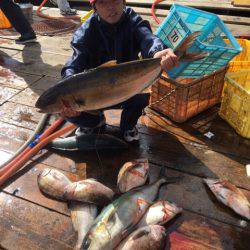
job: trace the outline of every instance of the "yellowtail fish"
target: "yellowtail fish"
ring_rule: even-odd
[[[52,87],[47,90],[40,96],[35,105],[41,113],[60,113],[63,107],[67,107],[77,111],[87,111],[96,110],[109,107],[122,102],[126,100],[150,86],[160,77],[161,71],[160,60],[162,59],[156,58],[139,60],[118,64],[114,61],[109,62],[87,72],[77,74],[62,80]]]

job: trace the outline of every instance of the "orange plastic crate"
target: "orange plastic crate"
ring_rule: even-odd
[[[151,99],[150,101],[153,109],[167,116],[171,119],[176,122],[184,122],[188,119],[192,117],[214,105],[221,101],[221,97],[224,81],[225,74],[228,67],[223,67],[213,73],[197,79],[188,79],[186,78],[173,80],[168,78],[163,74],[159,80],[152,86],[151,91]],[[158,103],[154,103],[172,90],[176,90],[172,94],[164,99]]]

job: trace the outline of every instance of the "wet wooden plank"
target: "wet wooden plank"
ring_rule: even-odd
[[[36,205],[26,201],[1,192],[0,197],[0,246],[9,249],[73,249],[75,242],[75,234],[72,227],[71,220],[68,216],[65,216]]]
[[[7,50],[4,51],[4,52],[0,51],[0,66],[11,69],[12,70],[16,67],[20,66],[22,64],[17,60],[15,59],[10,55],[6,53]],[[8,50],[10,53],[13,53],[13,50]],[[18,53],[20,53],[19,51]],[[14,54],[16,54],[15,52]]]
[[[24,105],[29,106],[35,107],[35,104],[38,98],[43,92],[42,90],[28,88],[23,91],[20,92],[16,95],[10,99],[8,99],[12,102],[16,102],[15,103]]]
[[[201,148],[184,144],[183,144],[174,137],[167,134],[162,134],[158,136],[154,136],[152,140],[152,136],[142,135],[140,146],[146,149],[151,161],[160,164],[188,173],[203,177],[217,178],[225,178],[230,180],[236,185],[250,190],[250,181],[246,174],[245,165],[249,162],[236,157],[232,157],[229,155],[223,154],[209,150],[205,150]]]
[[[147,117],[143,117],[140,122],[148,127],[145,130],[145,126],[140,126],[140,131],[145,133],[154,134],[158,131],[166,131],[174,135],[178,136],[179,139],[185,143],[189,141],[192,143],[197,143],[203,145],[207,148],[215,151],[224,153],[238,157],[242,157],[250,160],[249,151],[250,143],[248,139],[243,138],[236,133],[232,127],[219,117],[217,113],[218,109],[211,109],[206,111],[192,119],[182,124],[179,124],[172,122],[167,118],[156,112],[148,110],[147,113]],[[211,132],[214,136],[210,139],[206,137],[206,132]]]
[[[72,50],[70,46],[70,42],[72,39],[72,33],[68,34],[65,34],[58,37],[59,36],[38,36],[38,42],[40,43],[36,43],[31,46],[29,46],[29,50],[31,51],[36,50],[40,50],[44,52],[48,52],[54,54],[59,54],[69,56],[72,54]],[[2,47],[12,49],[21,50],[25,47],[24,45],[16,44],[14,40],[12,39],[2,37],[0,41]]]
[[[167,231],[171,233],[168,237],[170,241],[170,249],[178,250],[183,249],[191,249],[195,250],[202,249],[247,249],[249,242],[249,231],[236,227],[231,226],[196,214],[188,211],[184,210],[181,216],[174,220],[171,224],[167,224]]]
[[[31,50],[27,47],[24,47],[21,54],[14,56],[13,57],[14,60],[17,60],[18,64],[13,66],[13,70],[26,73],[30,73],[34,74],[52,76],[56,77],[60,77],[60,72],[63,66],[69,58],[69,56],[57,54],[50,53],[46,52],[42,52],[41,47],[36,50]],[[39,47],[39,42],[38,45]]]
[[[6,183],[3,187],[6,192],[10,194],[14,194],[17,197],[23,198],[26,200],[30,201],[39,205],[66,215],[69,215],[69,211],[66,202],[53,199],[48,196],[44,195],[40,190],[37,183],[37,178],[38,174],[46,168],[52,168],[43,164],[39,164],[36,162],[32,162],[27,164],[24,168],[12,177],[9,182]],[[64,165],[59,166],[58,164],[57,166],[63,174],[65,174],[70,180],[74,181],[78,181],[78,176],[69,172],[69,166],[65,160]],[[64,168],[68,171],[63,171]]]
[[[0,34],[0,40],[1,48],[12,48],[8,46],[11,46],[14,41],[12,39],[8,39],[4,37],[3,38]]]
[[[32,131],[27,129],[21,128],[16,127],[15,125],[11,125],[6,123],[0,122],[0,156],[1,154],[0,161],[0,165],[1,165],[9,159],[21,146],[29,137]]]
[[[32,133],[32,130],[18,127],[17,126],[8,124],[9,123],[0,122],[0,165],[4,164],[27,140]],[[46,165],[59,168],[65,171],[71,171],[69,172],[75,171],[74,162],[70,159],[51,152],[45,149],[39,151],[31,160],[38,162],[42,162]]]
[[[179,176],[184,177],[179,183],[171,184],[166,186],[162,186],[160,192],[159,197],[163,199],[167,199],[172,202],[174,202],[185,209],[191,211],[209,218],[212,218],[235,226],[242,227],[250,232],[250,226],[246,221],[246,227],[242,226],[242,220],[246,220],[235,213],[229,208],[219,202],[212,193],[205,185],[202,178],[197,177],[181,173],[167,169],[167,176]],[[244,193],[249,200],[250,198],[250,191],[245,190],[241,189]]]
[[[142,116],[138,123],[140,132],[150,134],[161,133],[161,131],[166,131],[169,133],[177,136],[179,140],[185,143],[189,141],[195,145],[196,143],[205,148],[212,149],[216,151],[230,154],[242,157],[248,159],[249,157],[249,151],[250,141],[238,135],[233,128],[218,115],[219,106],[215,106],[197,115],[183,123],[177,123],[172,121],[166,116],[151,109],[146,109],[146,115]],[[121,112],[118,110],[110,110],[105,113],[106,117],[108,117],[108,122],[116,126],[119,125],[119,121]],[[208,132],[212,132],[215,136],[209,139],[205,134]]]
[[[40,79],[40,76],[32,75],[18,72],[16,73],[7,68],[0,66],[0,86],[3,87],[8,87],[20,90],[22,90],[30,86],[39,79]]]
[[[0,66],[1,64],[4,59],[3,59],[4,57],[9,58],[15,55],[20,54],[20,51],[19,50],[4,48],[0,48]]]
[[[181,128],[178,132],[178,127],[171,127],[171,123],[167,128],[167,129],[171,128],[170,132],[165,130],[164,132],[162,128],[153,125],[149,128],[140,126],[139,128],[142,133],[139,147],[141,151],[143,147],[144,154],[148,154],[148,156],[152,162],[170,167],[171,168],[203,177],[209,177],[214,178],[218,177],[222,178],[226,178],[230,180],[236,185],[250,190],[250,181],[246,174],[245,166],[250,160],[223,152],[216,152],[212,144],[208,144],[206,149],[201,143],[200,139],[193,141],[191,136],[187,136],[187,133],[182,132]],[[111,111],[105,112],[107,118],[107,122],[116,126],[119,124],[120,116],[119,117],[120,111],[115,111]],[[245,146],[245,156],[247,156],[248,146]],[[145,120],[145,117],[140,120]]]
[[[0,105],[1,105],[17,94],[19,91],[19,90],[11,88],[5,87],[0,86]]]
[[[239,158],[237,159],[231,159],[230,156],[215,152],[211,150],[205,150],[202,148],[196,147],[181,143],[176,137],[166,133],[160,133],[162,134],[150,136],[152,135],[141,134],[141,138],[138,146],[132,146],[127,150],[125,150],[116,155],[117,159],[112,159],[115,162],[112,164],[107,158],[112,156],[107,152],[99,152],[101,160],[101,164],[98,160],[97,157],[94,153],[87,156],[83,155],[79,155],[81,161],[86,162],[90,169],[92,169],[91,165],[95,162],[94,166],[97,170],[100,168],[103,162],[107,162],[107,164],[116,165],[118,168],[126,161],[132,160],[133,158],[144,157],[149,157],[150,162],[168,167],[172,169],[202,177],[219,178],[224,178],[228,179],[238,186],[250,190],[250,181],[246,174],[245,166],[246,162]],[[105,174],[99,173],[94,173],[98,176]],[[107,179],[112,182],[112,177]]]
[[[51,87],[57,83],[61,78],[62,77],[48,77],[46,76],[42,78],[38,81],[32,86],[34,91],[39,90],[45,91],[46,90],[50,87]]]
[[[10,102],[5,102],[1,107],[0,117],[0,121],[18,126],[20,127],[32,129],[34,130],[36,126],[42,115],[43,114],[38,113],[35,108],[28,106],[20,105],[22,104],[18,105],[16,103]]]

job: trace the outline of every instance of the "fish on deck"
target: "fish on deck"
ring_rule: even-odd
[[[53,170],[46,168],[39,174],[37,180],[39,188],[42,192],[54,198],[66,201],[78,201],[91,203],[102,206],[108,204],[113,199],[114,193],[112,190],[101,183],[93,179],[87,179],[76,182],[71,182],[67,177],[57,170]]]
[[[148,208],[157,197],[160,186],[165,183],[169,183],[176,182],[180,178],[160,178],[160,179],[149,185],[134,189],[122,195],[105,208],[103,210],[99,216],[96,219],[93,225],[87,235],[83,243],[83,249],[95,250],[100,249],[105,250],[114,249],[126,236],[132,232],[136,225],[140,220]]]
[[[144,185],[148,178],[149,168],[148,160],[146,159],[137,159],[135,160],[130,162],[126,162],[119,171],[117,183],[118,188],[121,193],[124,193],[136,187],[138,187]]]
[[[248,200],[245,196],[242,191],[241,191],[234,185],[226,180],[215,179],[211,179],[207,178],[208,179],[204,179],[204,181],[219,201],[220,201],[227,206],[228,206],[232,209],[238,214],[250,220],[250,204]]]

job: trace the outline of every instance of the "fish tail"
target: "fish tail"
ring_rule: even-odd
[[[180,176],[176,177],[170,177],[166,175],[166,167],[162,166],[160,170],[158,179],[162,179],[165,181],[162,183],[174,183],[178,182],[182,179],[184,178]]]
[[[49,144],[48,145],[49,148],[51,148],[63,150],[76,150],[78,148],[77,145],[77,141],[75,136],[71,136],[73,137],[63,138],[59,138],[54,140]]]

